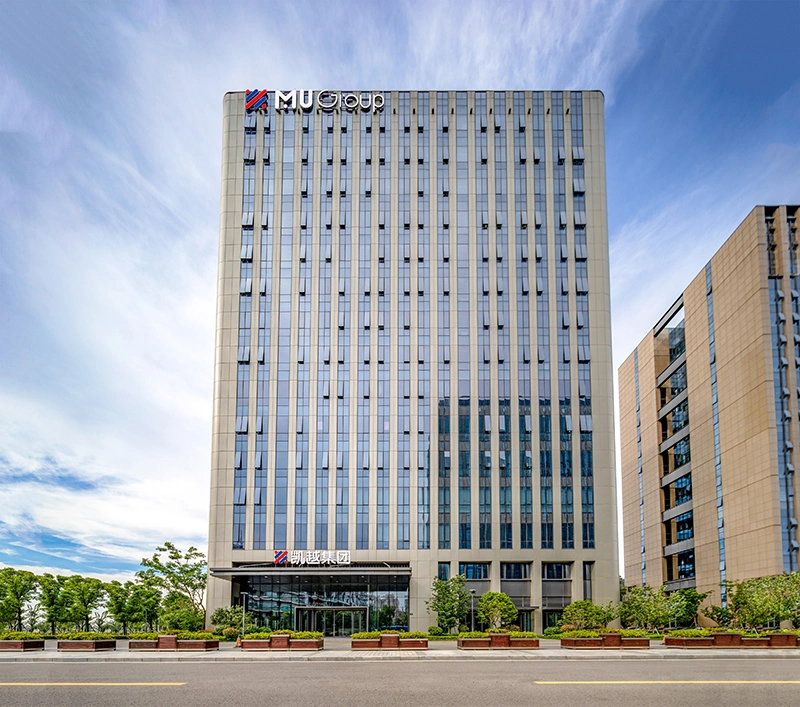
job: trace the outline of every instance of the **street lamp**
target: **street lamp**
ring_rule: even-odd
[[[243,608],[242,629],[241,636],[244,637],[245,625],[246,603],[246,597],[250,594],[247,592],[240,592],[241,597],[242,595]]]
[[[474,633],[475,629],[475,621],[474,602],[476,591],[475,589],[470,590],[471,594],[471,629]]]

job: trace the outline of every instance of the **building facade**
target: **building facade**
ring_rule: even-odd
[[[426,611],[433,578],[464,574],[476,595],[503,590],[516,601],[522,627],[538,630],[574,599],[609,601],[618,596],[617,546],[603,98],[600,92],[475,91],[337,92],[258,90],[226,94],[224,103],[222,179],[209,551],[208,609],[245,602],[264,625],[344,632],[395,625],[424,629],[437,619]]]
[[[758,206],[746,218],[619,369],[621,442],[626,584],[689,588],[715,592],[709,601],[718,604],[727,600],[719,583],[798,570],[797,513],[794,446],[800,439],[797,402],[800,397],[800,276],[797,257],[797,206]]]

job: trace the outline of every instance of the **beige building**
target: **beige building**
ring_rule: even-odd
[[[714,590],[711,603],[721,602],[720,582],[798,570],[797,510],[794,445],[799,441],[798,402],[800,395],[800,280],[797,257],[797,206],[756,206],[619,369],[623,503],[626,584]]]
[[[225,95],[210,523],[208,609],[245,602],[263,624],[339,633],[390,626],[424,629],[437,620],[426,611],[433,578],[464,574],[477,597],[489,590],[508,592],[520,610],[521,627],[539,630],[573,600],[590,597],[603,603],[616,598],[618,582],[603,96],[598,92],[486,91],[376,92],[256,90]]]

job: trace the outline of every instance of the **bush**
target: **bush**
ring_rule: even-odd
[[[212,632],[198,631],[179,631],[176,633],[178,640],[213,640],[215,637]]]
[[[464,624],[460,624],[458,628],[459,635],[461,633],[470,631],[470,627],[468,625]]]
[[[486,632],[476,631],[466,631],[458,634],[458,638],[486,638],[490,635]]]
[[[45,637],[43,634],[19,631],[0,631],[0,640],[12,640],[16,641],[23,640],[41,640]]]
[[[131,640],[157,640],[158,634],[154,632],[145,632],[141,633],[133,633],[129,634],[127,638]]]
[[[398,630],[388,629],[384,629],[379,632],[382,634],[399,634],[402,632]]]
[[[486,633],[493,634],[505,634],[510,632],[510,628],[489,628]]]
[[[222,640],[227,641],[236,641],[240,634],[240,630],[236,628],[232,627],[228,627],[221,630]]]
[[[561,634],[561,638],[600,638],[601,634],[599,631],[593,630],[573,630]]]
[[[351,634],[351,639],[379,639],[381,635],[381,631],[369,631],[367,632],[359,632]]]
[[[56,635],[58,640],[111,640],[114,638],[110,634],[97,632],[87,632],[75,631],[73,632],[68,632]]]
[[[547,638],[558,638],[561,634],[561,629],[556,626],[552,626],[544,629],[543,635]]]
[[[443,629],[438,626],[430,626],[428,629],[428,635],[431,636],[440,636],[444,634],[444,633]]]
[[[515,631],[511,631],[509,634],[511,638],[539,638],[538,634],[531,632]]]
[[[495,628],[512,622],[518,617],[518,610],[509,596],[502,592],[487,592],[479,598],[477,609],[477,618],[483,623]]]
[[[314,631],[297,631],[292,633],[291,638],[294,639],[318,639],[323,637],[323,633]]]
[[[682,630],[673,630],[668,633],[669,636],[683,638],[694,638],[707,637],[712,635],[711,632],[705,629],[686,629]]]
[[[265,640],[270,638],[272,632],[267,631],[263,632],[258,632],[246,633],[243,638],[246,640]]]
[[[561,617],[562,630],[565,625],[573,625],[577,630],[601,628],[605,627],[609,622],[615,618],[616,611],[610,602],[608,605],[596,605],[590,600],[580,600],[572,603],[565,608]]]
[[[405,638],[413,639],[417,639],[428,638],[428,634],[424,632],[400,632],[400,638],[407,639]]]

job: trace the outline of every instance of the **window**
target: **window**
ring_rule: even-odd
[[[438,578],[445,581],[449,579],[450,575],[450,562],[438,562]]]
[[[500,567],[501,571],[501,579],[521,580],[530,579],[530,563],[501,563]]]
[[[489,579],[489,571],[490,563],[459,563],[459,574],[465,575],[468,580],[484,580]]]

